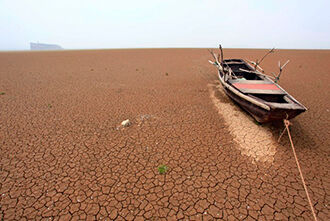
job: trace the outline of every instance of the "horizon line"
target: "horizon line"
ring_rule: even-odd
[[[133,48],[128,47],[125,47],[121,48],[82,48],[76,49],[64,48],[56,50],[38,50],[24,49],[20,50],[20,49],[0,50],[0,52],[47,52],[66,51],[79,51],[106,50],[142,50],[149,49],[147,50],[158,49],[218,49],[218,47],[131,47]],[[330,48],[276,48],[275,46],[275,50],[330,50]],[[245,47],[247,48],[239,47],[225,47],[222,49],[229,49],[250,50],[267,50],[272,48],[273,47],[267,48],[257,48]]]

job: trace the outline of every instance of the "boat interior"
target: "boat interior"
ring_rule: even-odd
[[[255,73],[253,73],[253,69],[244,62],[243,60],[239,59],[227,59],[225,60],[224,61],[224,66],[227,67],[231,68],[231,69],[234,73],[234,78],[238,79],[247,80],[265,80],[263,79]],[[251,71],[252,72],[245,72],[247,71]],[[242,71],[242,70],[246,70],[246,71]]]
[[[274,103],[283,104],[294,103],[290,98],[285,91],[280,88],[273,82],[261,75],[256,74],[253,68],[247,64],[244,60],[240,59],[225,59],[224,62],[224,66],[232,69],[234,75],[232,79],[228,80],[229,85],[230,84],[243,93],[247,94],[257,100],[262,101]],[[241,71],[245,69],[247,71]]]
[[[251,96],[257,98],[258,101],[260,99],[267,102],[282,103],[292,103],[291,99],[288,98],[287,95],[283,94],[251,94]]]

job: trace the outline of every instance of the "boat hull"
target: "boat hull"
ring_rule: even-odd
[[[281,109],[279,108],[267,110],[256,105],[238,96],[234,93],[226,88],[224,88],[226,94],[234,101],[238,104],[246,111],[251,115],[252,115],[257,122],[261,123],[265,123],[273,121],[277,121],[285,119],[291,119],[295,117],[301,113],[305,111],[306,110],[300,109]]]

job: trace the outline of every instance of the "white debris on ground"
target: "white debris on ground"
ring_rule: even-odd
[[[116,130],[122,130],[126,127],[127,127],[131,126],[134,121],[134,125],[136,125],[140,127],[141,126],[142,126],[145,121],[153,119],[156,119],[156,117],[152,115],[148,114],[141,114],[143,115],[139,115],[131,121],[129,119],[125,119],[127,120],[122,121],[120,125],[116,127]]]
[[[121,126],[126,127],[130,126],[131,124],[130,120],[129,119],[125,119],[127,120],[122,121]]]

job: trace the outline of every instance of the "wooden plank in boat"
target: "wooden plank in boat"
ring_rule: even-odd
[[[245,80],[237,79],[233,79],[228,81],[232,84],[236,83],[247,84],[274,84],[273,82],[265,80]]]
[[[232,61],[226,61],[225,64],[246,64],[244,62]]]
[[[281,89],[274,84],[269,83],[259,84],[261,83],[255,84],[247,83],[249,84],[243,83],[233,83],[232,85],[243,93],[258,94],[286,94],[286,92],[281,90]]]
[[[274,84],[254,84],[238,83],[234,83],[233,86],[234,86],[238,89],[253,89],[270,90],[279,90],[281,89]]]
[[[248,94],[284,94],[282,95],[287,94],[284,91],[280,90],[270,90],[254,89],[237,89],[243,93]]]
[[[295,103],[282,103],[268,102],[264,102],[273,108],[276,109],[285,109],[300,110],[304,110],[304,108],[299,105]]]

